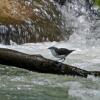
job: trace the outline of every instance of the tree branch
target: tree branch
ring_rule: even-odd
[[[97,76],[100,75],[100,73],[99,71],[97,75],[96,72],[90,72],[76,67],[68,65],[55,61],[48,59],[46,59],[40,55],[29,55],[24,53],[9,49],[1,48],[0,49],[0,63],[2,64],[15,66],[19,68],[23,68],[28,70],[33,71],[44,73],[60,74],[61,75],[70,75],[77,76],[86,77],[90,74]]]

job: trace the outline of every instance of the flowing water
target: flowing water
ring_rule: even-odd
[[[49,74],[44,74],[33,72],[28,71],[23,69],[19,69],[11,66],[1,65],[0,66],[0,100],[100,100],[100,78],[98,77],[88,76],[87,80],[86,78],[75,77],[64,75],[66,76]],[[92,10],[88,9],[84,0],[73,0],[73,2],[66,2],[66,4],[62,7],[57,6],[59,7],[57,8],[61,11],[65,21],[65,28],[70,30],[66,30],[73,32],[68,41],[55,42],[33,43],[29,43],[21,45],[18,45],[14,43],[11,45],[0,45],[0,48],[8,48],[22,52],[30,54],[40,54],[46,58],[56,60],[58,60],[52,56],[50,51],[47,48],[51,46],[62,47],[63,47],[71,49],[75,49],[76,51],[69,55],[64,62],[65,63],[87,70],[93,70],[100,71],[100,46],[99,48],[100,42],[99,38],[100,24],[99,17],[100,16],[93,12],[97,12],[98,7],[93,7]]]

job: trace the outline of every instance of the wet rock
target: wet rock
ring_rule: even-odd
[[[62,19],[61,13],[58,11],[57,6],[53,4],[54,3],[48,0],[0,0],[0,5],[1,3],[0,10],[0,42],[4,44],[9,44],[11,40],[19,44],[31,42],[35,42],[50,41],[59,41],[64,39],[63,34],[65,33],[63,27],[61,19]]]
[[[67,0],[54,0],[54,1],[59,3],[60,5],[64,5],[66,1]]]

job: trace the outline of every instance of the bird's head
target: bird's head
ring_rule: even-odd
[[[52,50],[58,49],[55,47],[50,47],[47,49]]]

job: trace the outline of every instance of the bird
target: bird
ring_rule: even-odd
[[[65,48],[58,48],[53,46],[48,48],[51,52],[54,57],[59,58],[59,60],[62,60],[62,62],[65,61],[65,57],[67,56],[74,51],[76,50],[69,50]]]

